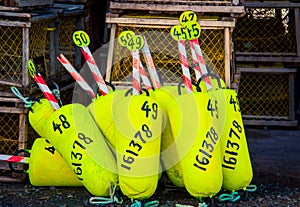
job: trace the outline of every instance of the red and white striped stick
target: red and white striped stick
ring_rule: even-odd
[[[6,155],[0,154],[0,160],[3,161],[8,162],[21,163],[26,164],[24,163],[29,163],[29,158],[27,157],[20,156],[10,155]]]
[[[153,89],[152,88],[152,86],[149,77],[148,79],[148,75],[143,66],[142,62],[140,60],[139,68],[139,72],[142,80],[144,84],[146,89],[149,90]]]
[[[42,76],[38,73],[35,73],[33,77],[35,81],[38,85],[41,90],[46,98],[50,103],[53,109],[56,110],[60,108],[59,103],[58,105],[58,100],[56,98],[53,94],[51,90],[50,90]]]
[[[158,89],[162,87],[161,86],[159,78],[153,61],[152,55],[151,55],[149,47],[146,40],[145,36],[143,36],[144,40],[144,45],[142,49],[143,54],[145,59],[146,59],[146,62],[149,73],[152,80],[153,86]]]
[[[95,80],[99,88],[100,93],[103,95],[103,96],[108,94],[108,89],[103,78],[97,65],[88,47],[89,46],[84,46],[80,48],[80,49],[88,65]]]
[[[87,83],[83,78],[76,70],[73,66],[67,59],[63,54],[60,54],[57,58],[59,61],[71,75],[82,88],[91,95],[92,98],[96,98],[96,96],[93,90]]]
[[[193,67],[195,72],[196,80],[199,80],[201,78],[202,74],[202,72],[201,72],[197,57],[196,52],[194,46],[194,44],[190,41],[189,40],[191,50],[193,65]]]
[[[140,85],[140,76],[139,71],[140,63],[139,50],[135,50],[131,52],[133,60],[132,64],[133,70],[132,78],[133,90],[133,95],[139,95],[140,93],[141,88]]]
[[[208,72],[205,62],[202,52],[202,51],[199,44],[198,38],[194,38],[196,39],[190,40],[191,49],[192,51],[194,50],[196,57],[196,59],[200,67],[201,75],[201,76],[209,74],[208,73]],[[204,82],[206,86],[207,91],[208,90],[212,89],[212,85],[209,77],[207,76],[206,75],[203,79]],[[199,80],[198,77],[197,80]],[[194,57],[193,58],[194,60]]]
[[[190,74],[188,61],[185,46],[185,41],[183,40],[178,40],[178,46],[180,59],[183,75],[184,83],[186,87],[188,93],[191,93],[193,91],[192,87],[192,83]]]

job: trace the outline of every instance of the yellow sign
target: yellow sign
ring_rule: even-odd
[[[74,32],[72,38],[73,38],[73,42],[79,47],[88,46],[90,43],[90,39],[87,33],[83,31],[79,30],[81,31],[78,31]]]

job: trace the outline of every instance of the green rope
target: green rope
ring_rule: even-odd
[[[144,203],[144,204],[143,206],[143,202],[135,200],[133,201],[134,203],[129,207],[155,207],[159,206],[159,201],[155,200],[156,201],[151,201]]]
[[[60,107],[62,107],[62,102],[60,94],[59,86],[54,82],[52,83],[55,85],[56,89],[53,89],[52,92],[57,99],[59,103]]]
[[[245,189],[245,191],[252,192],[256,191],[257,190],[257,186],[255,185],[248,185]]]
[[[238,192],[233,192],[230,194],[221,194],[218,198],[219,201],[226,201],[235,202],[240,199],[240,195],[238,195]]]
[[[100,205],[104,205],[116,203],[120,204],[124,201],[123,200],[122,198],[118,198],[117,196],[114,196],[109,198],[103,197],[92,197],[89,199],[89,203],[92,204]]]
[[[12,85],[11,89],[12,93],[24,102],[25,104],[24,103],[25,108],[29,108],[32,107],[33,103],[32,99],[31,101],[30,98],[31,97],[27,97],[25,98],[14,85],[13,87]]]

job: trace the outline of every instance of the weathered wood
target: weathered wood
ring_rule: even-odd
[[[10,7],[4,6],[0,6],[0,11],[20,11],[21,9],[17,7]]]
[[[253,68],[241,67],[237,67],[237,73],[246,72],[250,72],[267,73],[296,73],[297,69],[289,68]]]
[[[0,107],[0,113],[14,113],[18,114],[23,112],[23,109],[22,108],[10,107]]]
[[[0,20],[0,26],[15,27],[31,27],[31,23],[30,22],[26,22],[12,21],[6,21]]]
[[[295,93],[294,84],[295,80],[294,82],[294,77],[295,75],[293,74],[289,74],[289,119],[291,120],[295,120]]]
[[[224,61],[225,67],[224,65],[225,75],[225,83],[228,88],[232,87],[231,86],[231,80],[230,63],[230,45],[230,39],[229,28],[227,27],[225,28],[224,29]]]
[[[22,46],[22,84],[24,87],[28,87],[29,85],[29,75],[27,65],[27,63],[29,59],[29,43],[30,45],[29,38],[29,28],[23,28],[22,31],[22,39],[23,37]]]
[[[239,62],[287,62],[296,63],[300,63],[300,57],[268,57],[262,56],[264,54],[261,54],[261,56],[249,56],[250,57],[244,56],[236,56],[236,61]]]
[[[22,85],[18,83],[14,82],[4,81],[5,80],[0,80],[0,84],[8,85],[9,86],[13,86],[22,87]]]
[[[196,12],[205,13],[225,13],[244,14],[245,10],[244,6],[213,6],[191,5],[186,5],[188,4],[180,5],[171,5],[163,4],[165,5],[157,4],[151,4],[141,3],[139,4],[133,3],[111,2],[110,3],[110,9],[112,10],[116,9],[129,10],[152,11],[173,12],[181,12],[189,10]]]
[[[295,27],[296,37],[297,51],[297,55],[300,59],[300,15],[299,8],[295,8]]]
[[[5,6],[16,7],[26,7],[47,6],[52,6],[54,2],[54,0],[5,0],[4,4]]]
[[[253,117],[253,119],[248,119],[244,114],[243,116],[244,120],[243,118],[244,125],[249,126],[290,126],[288,127],[294,126],[292,127],[297,126],[297,120],[290,121],[286,120],[287,121],[283,120],[259,120],[255,119],[258,117]]]
[[[154,0],[129,0],[125,1],[123,0],[123,2],[132,3],[143,3],[147,2],[149,4],[155,3],[166,4],[173,4],[171,5],[178,4],[197,4],[195,5],[204,4],[215,4],[222,5],[227,4],[225,5],[231,4],[232,1],[228,0],[221,1],[213,0],[191,0],[193,1],[189,0]],[[116,1],[111,1],[114,2],[118,2]]]
[[[11,17],[27,18],[30,18],[31,16],[31,14],[29,13],[13,12],[10,12],[0,11],[0,16]]]
[[[110,34],[110,38],[108,52],[107,62],[106,75],[105,80],[108,82],[110,82],[111,78],[111,73],[113,61],[113,54],[115,41],[114,41],[116,33],[116,26],[117,26],[116,24],[112,24],[111,27],[110,32],[111,30]]]
[[[27,134],[28,128],[27,119],[27,115],[24,109],[23,110],[19,115],[19,130],[18,145],[18,149],[26,149],[27,147]]]
[[[295,8],[299,7],[299,3],[285,2],[266,1],[262,2],[257,1],[255,2],[246,1],[244,4],[245,7],[248,8]]]
[[[118,17],[110,16],[109,13],[106,17],[106,23],[128,24],[137,25],[153,25],[168,26],[171,28],[172,26],[180,24],[179,20],[175,19],[154,18],[140,18]],[[199,21],[198,21],[202,29],[210,29],[215,27],[221,29],[227,27],[235,27],[235,21],[221,21],[205,20],[201,20]]]

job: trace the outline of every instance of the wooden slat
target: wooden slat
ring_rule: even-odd
[[[224,65],[225,73],[225,82],[227,87],[230,88],[231,81],[230,64],[230,38],[229,29],[228,27],[224,29],[224,59],[225,67]]]
[[[23,101],[15,97],[10,97],[12,98],[8,97],[0,97],[0,102],[10,102],[14,103],[18,102],[20,103]]]
[[[236,56],[236,61],[239,62],[285,62],[300,63],[300,57],[266,57],[261,54],[261,56],[248,56],[250,57],[244,56]]]
[[[16,83],[17,82],[12,82],[0,80],[0,84],[8,85],[9,86],[13,86],[22,87],[22,84]]]
[[[189,10],[196,12],[217,13],[227,13],[244,14],[245,12],[244,6],[211,6],[191,5],[171,5],[163,4],[165,5],[155,4],[150,4],[140,3],[142,4],[130,3],[110,2],[110,8],[111,10],[115,9],[128,10],[140,10],[153,11],[174,12],[181,12]]]
[[[31,23],[30,22],[26,22],[12,21],[6,20],[8,21],[4,20],[6,21],[3,20],[0,20],[0,26],[15,27],[31,27]]]
[[[267,2],[268,1],[262,2],[258,2],[260,1],[254,2],[246,1],[244,4],[245,7],[248,8],[295,8],[300,7],[299,3],[283,2],[277,2],[273,1]]]
[[[106,23],[126,24],[151,25],[169,26],[170,27],[180,24],[179,20],[178,19],[174,19],[154,18],[136,18],[122,17],[118,17],[110,16],[109,13],[106,17]],[[198,21],[202,29],[210,29],[213,27],[221,28],[228,27],[235,27],[235,21],[219,21],[205,20],[201,20],[199,21]]]
[[[4,6],[0,6],[0,11],[20,11],[21,9],[17,7],[10,7]]]
[[[26,18],[30,18],[31,16],[31,14],[29,13],[24,13],[14,12],[10,12],[0,11],[0,16],[13,17]]]
[[[0,107],[0,113],[13,113],[17,114],[24,113],[24,109],[23,108],[9,107]]]
[[[22,31],[22,39],[23,37],[22,46],[22,84],[24,87],[28,87],[29,85],[29,74],[27,66],[27,63],[29,59],[29,43],[30,45],[29,38],[29,28],[23,28]]]
[[[267,73],[296,73],[297,69],[289,68],[252,68],[242,67],[238,67],[236,68],[238,73],[245,72],[250,72]]]
[[[295,23],[296,37],[297,51],[297,55],[300,59],[300,15],[299,8],[295,8]]]
[[[289,119],[291,120],[295,120],[295,91],[294,86],[295,88],[294,80],[294,76],[296,75],[292,74],[289,74]]]
[[[295,120],[291,121],[275,120],[265,120],[249,119],[243,119],[243,121],[244,125],[251,126],[297,126],[297,123],[299,123]]]
[[[128,0],[125,2],[130,3],[145,3],[147,1],[148,4],[156,3],[165,4],[173,4],[171,5],[178,4],[198,4],[196,5],[203,4],[207,4],[205,3],[212,4],[231,4],[231,2],[230,0],[226,0],[222,1],[220,0],[219,1],[213,0],[209,1],[207,0],[203,1],[205,0],[172,0],[165,1],[167,0]],[[115,2],[117,1],[113,1],[111,2]]]

